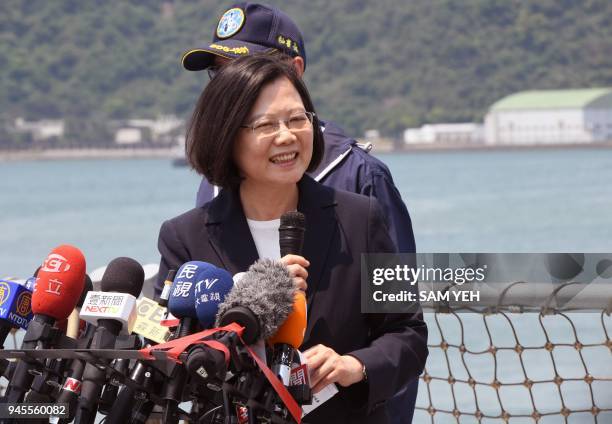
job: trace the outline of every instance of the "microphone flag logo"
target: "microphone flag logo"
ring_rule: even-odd
[[[188,264],[190,265],[184,265],[182,268],[181,273],[175,278],[177,279],[181,279],[185,278],[187,279],[191,279],[194,277],[195,273],[198,269],[197,265]]]
[[[10,288],[9,284],[3,281],[1,282],[0,283],[0,305],[4,304],[6,301],[10,296]]]
[[[181,281],[177,283],[172,295],[174,297],[189,297],[190,291],[192,284],[191,282],[185,281]]]
[[[137,316],[133,331],[138,334],[143,336],[158,343],[163,343],[167,341],[170,335],[168,328],[161,325],[161,321],[166,313],[166,308],[159,306],[157,302],[143,297],[137,301]]]
[[[210,290],[219,279],[216,278],[211,280],[207,279],[201,280],[196,283],[196,289],[198,292],[201,291],[201,284],[204,283],[206,290]]]
[[[63,389],[80,395],[82,383],[78,380],[71,377],[67,377],[64,384]]]
[[[42,266],[41,271],[51,272],[54,273],[65,272],[70,269],[70,265],[65,257],[56,253],[51,253],[45,260]]]
[[[16,311],[19,315],[26,316],[31,313],[31,293],[27,292],[22,292],[18,297],[16,305]]]
[[[61,294],[61,288],[63,283],[60,280],[56,279],[49,279],[48,282],[48,286],[45,292],[52,294],[54,294],[60,296]]]

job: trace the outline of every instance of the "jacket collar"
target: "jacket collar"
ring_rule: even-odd
[[[308,174],[314,177],[320,175],[328,166],[347,151],[350,147],[355,145],[356,141],[346,136],[341,128],[336,124],[330,121],[324,121],[320,120],[320,125],[324,138],[324,154],[320,164],[318,165],[317,169]]]
[[[211,203],[207,214],[206,225],[210,242],[226,270],[233,274],[244,271],[259,257],[246,220],[240,199],[238,190],[226,190],[222,191]],[[311,304],[316,287],[320,281],[328,251],[336,226],[336,220],[334,207],[336,203],[334,191],[316,182],[310,177],[306,175],[298,183],[299,194],[298,203],[298,210],[305,215],[306,226],[302,254],[311,264],[308,270],[309,276],[307,280],[309,305]]]

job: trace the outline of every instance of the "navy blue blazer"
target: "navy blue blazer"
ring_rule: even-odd
[[[305,214],[306,222],[303,256],[310,261],[307,292],[308,306],[308,325],[301,351],[320,343],[330,347],[340,354],[350,354],[358,358],[366,367],[368,380],[345,388],[339,387],[341,392],[305,417],[305,423],[383,423],[387,421],[385,402],[409,380],[421,374],[427,358],[427,328],[421,313],[407,314],[362,314],[360,310],[360,254],[368,252],[384,253],[397,251],[391,240],[378,204],[374,198],[328,188],[305,176],[298,184],[299,190],[298,210]],[[185,262],[192,260],[202,260],[223,268],[234,274],[245,270],[259,257],[245,217],[237,190],[223,190],[216,198],[202,207],[194,209],[163,223],[160,232],[158,246],[162,257],[156,291],[160,291],[168,269],[176,269]]]

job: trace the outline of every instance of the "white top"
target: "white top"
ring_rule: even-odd
[[[247,218],[247,222],[257,250],[260,258],[267,258],[275,260],[280,259],[280,249],[279,236],[280,218],[268,221],[260,221],[252,220]]]

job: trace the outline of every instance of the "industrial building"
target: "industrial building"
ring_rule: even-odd
[[[485,119],[485,139],[487,144],[517,145],[522,144],[563,144],[612,142],[612,88],[593,88],[589,89],[581,89],[526,91],[510,95],[498,101],[492,105]]]

